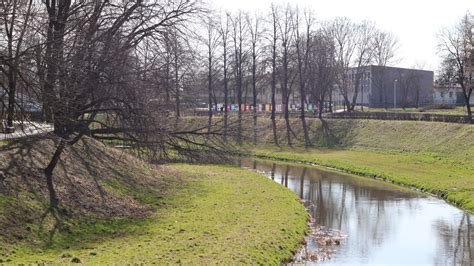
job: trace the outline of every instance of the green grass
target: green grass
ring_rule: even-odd
[[[473,164],[474,144],[474,125],[415,121],[389,121],[353,119],[335,119],[325,120],[324,124],[316,119],[308,119],[310,138],[314,147],[325,149],[330,148],[342,150],[352,149],[388,152],[426,153],[442,157],[449,160],[465,164]],[[300,121],[293,119],[292,124],[292,129],[296,136],[293,140],[294,147],[303,147],[303,134]],[[272,132],[269,126],[261,130],[263,147],[267,144],[272,147]],[[279,125],[279,141],[282,146],[286,144],[284,125]]]
[[[5,146],[9,144],[11,142],[7,140],[0,140],[0,147],[3,146]]]
[[[461,107],[457,106],[457,107],[441,109],[421,108],[386,108],[388,109],[382,108],[364,108],[364,111],[371,112],[392,112],[413,113],[420,113],[420,112],[432,114],[436,114],[457,115],[467,115],[467,112],[465,107]]]
[[[293,192],[256,173],[229,166],[180,165],[169,165],[169,179],[178,174],[181,182],[171,182],[166,197],[157,196],[152,193],[137,193],[119,182],[108,182],[106,188],[120,193],[127,194],[158,207],[153,217],[141,220],[113,219],[75,225],[54,235],[51,247],[45,248],[35,247],[26,244],[14,246],[10,256],[1,258],[4,262],[27,263],[67,264],[76,261],[91,265],[102,264],[133,264],[137,263],[184,264],[215,264],[219,263],[248,264],[277,264],[291,259],[293,254],[300,246],[307,228],[307,212]],[[5,201],[0,199],[0,205]]]

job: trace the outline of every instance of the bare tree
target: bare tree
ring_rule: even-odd
[[[312,35],[309,56],[309,77],[308,81],[312,98],[318,102],[318,115],[321,120],[322,116],[325,101],[331,96],[337,74],[336,67],[337,69],[335,54],[335,46],[331,36],[323,28]]]
[[[45,62],[44,103],[47,107],[48,118],[54,121],[55,135],[59,137],[57,146],[50,162],[44,170],[52,209],[56,209],[58,203],[53,180],[53,172],[65,147],[74,144],[84,135],[107,139],[111,138],[136,140],[147,124],[142,120],[146,117],[142,103],[137,102],[144,97],[136,90],[129,89],[137,86],[137,73],[133,71],[133,65],[139,65],[140,58],[132,57],[133,49],[145,39],[160,34],[170,27],[184,21],[188,15],[199,11],[194,1],[156,1],[149,3],[142,1],[115,3],[105,1],[83,2],[46,0],[44,5],[48,14],[48,23],[44,57]],[[105,123],[98,118],[98,113],[113,115],[115,123]],[[90,128],[91,123],[99,123],[102,128]]]
[[[179,37],[176,30],[174,32],[173,48],[174,62],[174,83],[175,103],[176,107],[175,111],[176,113],[176,117],[179,118],[180,116],[180,68],[179,61],[181,56],[182,50],[180,46]]]
[[[242,116],[243,112],[242,108],[243,104],[243,83],[244,75],[243,71],[244,67],[244,36],[246,35],[244,22],[245,23],[242,11],[238,11],[238,13],[231,17],[232,25],[232,38],[234,46],[234,70],[233,68],[235,79],[235,90],[237,94],[238,114],[238,124],[237,135],[238,133],[237,142],[242,145]]]
[[[228,45],[229,41],[230,21],[230,14],[226,13],[224,18],[222,20],[220,30],[221,42],[222,46],[223,74],[224,110],[224,141],[227,141],[228,125],[228,107],[229,103],[228,78]]]
[[[348,91],[350,79],[348,72],[351,66],[356,49],[357,42],[356,33],[356,25],[347,18],[336,18],[331,24],[328,29],[328,31],[334,40],[336,48],[336,58],[337,66],[336,70],[337,76],[336,82],[340,92],[344,99],[344,105],[347,110],[349,110],[351,105],[349,99],[349,95]]]
[[[349,110],[354,111],[357,104],[357,100],[360,92],[362,93],[361,106],[363,111],[364,102],[364,94],[363,81],[365,78],[366,68],[372,61],[374,57],[373,39],[375,30],[375,28],[369,21],[365,21],[358,25],[355,29],[356,36],[355,55],[353,66],[353,72],[354,76],[352,101]]]
[[[220,36],[219,35],[218,28],[216,28],[216,21],[213,20],[212,14],[207,16],[205,20],[206,30],[207,35],[206,37],[205,44],[207,51],[207,73],[208,95],[208,132],[211,132],[212,121],[213,111],[213,102],[214,94],[213,83],[214,75],[213,70],[215,67],[216,62],[214,60],[216,51],[217,51]]]
[[[163,76],[164,79],[163,86],[165,90],[165,100],[167,105],[171,105],[171,97],[172,91],[171,93],[172,83],[172,63],[174,55],[173,52],[173,34],[172,29],[168,29],[164,34],[163,43],[164,48],[162,53],[163,57],[163,64],[162,66],[164,70]]]
[[[262,36],[262,30],[260,24],[262,20],[261,16],[255,15],[252,17],[248,13],[246,17],[248,29],[249,27],[251,50],[251,68],[252,82],[251,80],[252,86],[252,101],[253,123],[253,140],[255,146],[257,143],[257,62],[259,53],[257,45],[259,43]]]
[[[300,102],[301,108],[300,113],[300,117],[302,124],[304,135],[305,147],[308,148],[311,144],[309,136],[308,129],[305,117],[306,93],[306,89],[308,70],[309,53],[310,51],[311,29],[313,22],[313,18],[311,13],[305,11],[305,32],[303,35],[300,31],[300,14],[299,9],[296,9],[294,21],[295,22],[294,29],[296,33],[295,43],[297,56],[297,67],[298,67]]]
[[[6,1],[2,0],[0,8],[1,14],[0,20],[3,25],[3,30],[5,38],[5,47],[1,48],[5,52],[0,63],[0,72],[5,76],[6,84],[2,81],[1,84],[3,88],[8,96],[7,113],[7,126],[13,128],[13,122],[15,114],[18,83],[18,78],[23,79],[22,72],[22,59],[31,47],[27,47],[25,44],[25,38],[29,34],[36,32],[31,24],[34,8],[32,0],[26,1],[16,0]]]
[[[385,80],[386,72],[385,67],[391,65],[397,61],[397,51],[399,47],[398,41],[394,35],[388,32],[377,30],[375,34],[373,39],[374,59],[374,63],[378,66],[382,66],[378,75],[373,81],[376,83],[378,88],[380,88],[379,101],[384,103],[384,107],[387,108],[387,96]]]
[[[472,61],[474,56],[474,20],[473,15],[467,12],[454,28],[448,29],[444,29],[439,36],[439,48],[443,64],[454,71],[453,82],[459,84],[461,87],[468,114],[468,119],[473,123],[472,112],[470,102],[473,89],[472,81],[473,77],[473,65]]]
[[[277,22],[279,14],[278,8],[272,3],[271,8],[272,26],[273,30],[272,31],[272,35],[271,39],[272,39],[271,47],[272,54],[271,58],[272,64],[271,62],[272,67],[271,88],[271,110],[272,130],[273,134],[274,144],[278,146],[279,145],[276,124],[276,84],[277,68],[276,64],[277,58],[277,43],[278,39]]]
[[[288,3],[283,10],[282,18],[277,21],[281,39],[281,55],[282,59],[281,74],[281,86],[282,102],[285,122],[286,126],[286,131],[287,143],[290,147],[292,145],[291,138],[291,127],[289,119],[289,98],[291,94],[292,76],[290,62],[291,58],[291,48],[293,44],[295,38],[293,28],[293,22],[294,10]]]
[[[379,30],[375,30],[375,32],[373,35],[373,45],[374,53],[373,57],[374,59],[374,63],[379,66],[388,66],[393,64],[399,61],[397,57],[397,52],[399,48],[399,43],[396,37],[392,33]]]

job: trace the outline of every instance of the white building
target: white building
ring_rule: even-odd
[[[433,104],[438,105],[454,105],[458,103],[458,97],[462,97],[462,95],[460,95],[461,89],[459,85],[446,86],[436,85],[433,88]]]

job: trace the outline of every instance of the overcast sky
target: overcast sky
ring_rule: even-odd
[[[215,9],[225,9],[230,11],[239,10],[256,10],[267,13],[271,3],[288,3],[304,8],[312,8],[318,20],[327,20],[339,16],[345,16],[354,21],[360,21],[368,19],[376,23],[379,28],[391,32],[397,36],[400,44],[399,54],[401,59],[397,66],[406,67],[422,66],[429,71],[438,69],[439,58],[437,54],[437,35],[441,28],[454,25],[467,11],[474,12],[474,0],[395,0],[391,1],[375,0],[296,0],[289,1],[278,0],[208,0],[214,3]]]

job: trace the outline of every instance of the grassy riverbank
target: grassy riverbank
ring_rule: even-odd
[[[311,149],[307,150],[302,149],[276,148],[255,149],[255,155],[282,160],[300,161],[318,164],[325,166],[338,168],[354,174],[385,179],[392,182],[403,185],[417,188],[427,192],[435,194],[459,205],[464,208],[474,212],[474,166],[464,165],[431,154],[387,152],[380,151],[360,150]]]
[[[1,165],[3,184],[0,191],[0,222],[2,226],[0,233],[0,263],[38,263],[67,264],[73,262],[89,264],[159,263],[170,264],[180,263],[189,264],[242,263],[252,264],[265,263],[277,264],[291,259],[293,253],[298,249],[307,229],[307,213],[294,193],[256,173],[228,166],[191,165],[179,164],[157,167],[148,165],[128,155],[90,140],[84,142],[66,152],[58,172],[57,187],[63,214],[60,223],[51,215],[45,215],[45,195],[40,176],[33,166],[40,166],[53,144],[52,140],[38,140],[25,143],[12,143],[0,149],[0,156],[24,160]]]
[[[461,106],[452,106],[454,107],[438,108],[434,107],[406,108],[405,109],[401,108],[390,108],[386,109],[384,108],[370,108],[364,110],[367,112],[386,112],[409,113],[423,113],[434,114],[457,115],[467,115],[467,111],[465,107]]]
[[[326,122],[312,121],[310,130],[314,147],[310,149],[302,149],[301,132],[296,126],[295,132],[297,137],[293,149],[287,146],[277,147],[270,144],[263,144],[256,148],[252,148],[256,155],[278,159],[309,162],[341,169],[359,175],[382,178],[386,180],[408,186],[415,187],[424,191],[435,194],[461,206],[474,213],[474,125],[468,125],[426,122],[408,121],[345,120],[327,120]],[[270,136],[265,138],[269,143]]]

